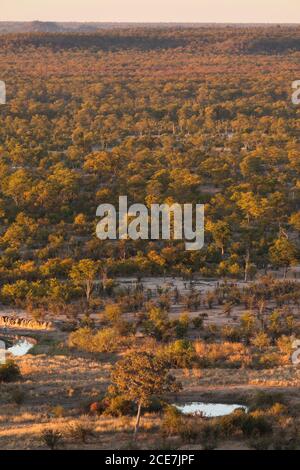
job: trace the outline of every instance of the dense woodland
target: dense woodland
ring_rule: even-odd
[[[83,279],[98,276],[103,283],[117,275],[175,275],[251,279],[256,273],[281,268],[284,277],[290,267],[298,263],[300,218],[300,146],[299,142],[300,108],[291,103],[292,82],[300,78],[300,28],[295,26],[241,27],[178,27],[113,29],[96,33],[42,33],[0,35],[0,79],[7,83],[7,105],[0,107],[0,231],[0,267],[1,301],[6,303],[33,302],[50,299],[68,301],[80,295]],[[206,244],[200,252],[186,252],[182,242],[108,241],[102,242],[96,238],[96,209],[99,204],[107,202],[117,205],[119,195],[128,195],[129,203],[206,203]]]
[[[0,366],[0,449],[76,448],[109,449],[188,449],[191,444],[203,449],[300,449],[299,354],[300,323],[299,318],[300,295],[298,273],[300,250],[300,120],[300,107],[292,103],[292,83],[300,78],[300,26],[189,26],[179,25],[121,26],[85,32],[96,25],[66,25],[35,22],[26,26],[36,32],[0,34],[0,79],[7,84],[7,104],[0,107],[0,311],[0,341],[4,340],[7,360]],[[96,208],[103,203],[118,205],[119,195],[127,195],[130,203],[205,203],[205,247],[199,251],[186,251],[182,241],[100,241],[96,236]],[[241,408],[225,416],[209,418],[201,413],[185,414],[178,405],[193,401],[240,404]],[[11,349],[26,338],[31,341],[23,356],[16,357]],[[0,32],[13,27],[0,24]]]

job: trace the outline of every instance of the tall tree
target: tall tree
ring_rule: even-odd
[[[174,378],[169,374],[165,362],[151,353],[147,352],[133,352],[118,362],[115,367],[112,376],[112,380],[118,393],[124,395],[130,400],[136,403],[137,407],[137,414],[134,432],[135,437],[139,429],[142,408],[148,404],[152,396],[161,396],[169,392],[175,392],[180,388],[180,384],[176,382]]]
[[[89,303],[91,296],[95,286],[95,282],[100,269],[100,263],[96,261],[89,259],[83,259],[76,263],[72,268],[70,272],[70,278],[73,280],[74,284],[79,286],[83,288],[85,292],[87,303]]]

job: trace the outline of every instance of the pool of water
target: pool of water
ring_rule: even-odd
[[[26,354],[33,348],[34,344],[34,343],[24,338],[22,339],[18,339],[11,347],[7,348],[7,352],[8,352],[14,356],[22,356]]]
[[[177,409],[179,409],[183,414],[190,415],[202,415],[206,417],[218,417],[228,415],[237,409],[242,409],[247,411],[247,407],[242,405],[234,404],[207,403],[199,402],[194,402],[181,405],[175,405]]]
[[[5,354],[10,353],[12,356],[17,357],[23,356],[27,354],[33,347],[35,345],[35,341],[28,338],[20,337],[19,339],[13,340],[4,341],[0,341],[0,347],[2,354],[2,356],[5,349]],[[6,346],[5,348],[5,344],[6,342]]]

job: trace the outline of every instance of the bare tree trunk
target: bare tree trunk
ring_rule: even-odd
[[[87,304],[89,304],[91,295],[92,293],[92,288],[93,290],[92,282],[91,284],[88,280],[86,283],[86,294]]]
[[[142,404],[141,401],[138,405],[138,410],[136,420],[134,432],[134,438],[136,438],[139,428],[141,415]]]
[[[245,261],[244,277],[244,281],[247,282],[248,280],[248,275],[250,259],[250,253],[248,249],[247,251]]]

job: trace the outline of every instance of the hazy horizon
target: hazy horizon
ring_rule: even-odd
[[[243,4],[238,0],[123,0],[45,0],[41,6],[39,0],[2,0],[1,17],[1,22],[25,22],[29,21],[68,22],[125,23],[193,23],[258,24],[295,24],[300,23],[300,11],[297,0],[244,0]]]
[[[239,21],[232,22],[212,21],[186,21],[182,22],[178,21],[125,21],[105,21],[73,20],[59,20],[61,19],[54,20],[50,19],[40,20],[36,19],[26,20],[4,20],[0,19],[0,24],[7,23],[43,23],[74,24],[125,24],[123,25],[132,24],[143,25],[147,24],[152,25],[168,24],[181,25],[209,25],[213,24],[218,25],[280,25],[300,25],[300,20],[297,22],[253,22]]]

